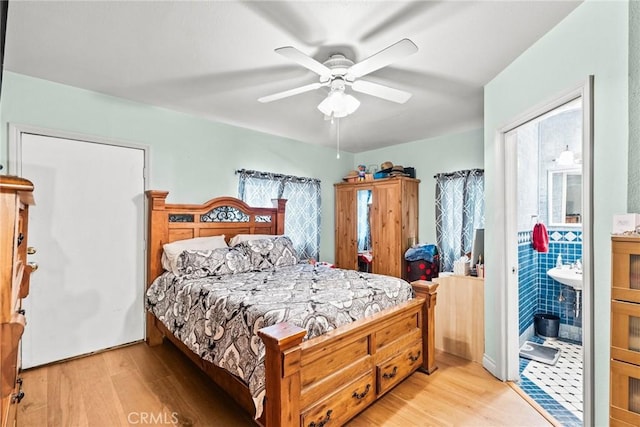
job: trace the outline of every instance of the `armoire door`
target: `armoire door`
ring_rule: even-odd
[[[354,186],[337,186],[335,192],[335,258],[334,262],[336,266],[340,268],[357,270],[358,249],[357,246],[357,225],[356,192]]]
[[[400,182],[396,179],[379,183],[374,187],[372,210],[372,244],[374,249],[373,268],[373,273],[402,277],[402,261],[404,254],[402,246],[402,198]]]
[[[39,264],[39,272],[32,277],[29,297],[23,302],[30,321],[23,337],[23,368],[32,367],[143,339],[144,335],[144,188],[144,149],[139,149],[63,138],[22,133],[17,148],[21,162],[21,174],[35,184],[37,204],[29,211],[30,245],[38,250],[31,258]]]

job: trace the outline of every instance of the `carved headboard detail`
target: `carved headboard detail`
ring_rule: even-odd
[[[165,191],[150,190],[146,192],[148,198],[149,216],[147,286],[151,284],[153,280],[163,272],[161,264],[162,246],[173,241],[198,237],[205,237],[224,234],[227,241],[238,234],[284,234],[285,199],[274,199],[274,208],[263,208],[251,207],[239,199],[232,197],[221,197],[212,199],[200,205],[186,204],[167,204],[166,199],[169,193]]]

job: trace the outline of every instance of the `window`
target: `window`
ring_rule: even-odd
[[[444,173],[436,175],[436,236],[440,254],[441,266],[441,271],[453,271],[453,262],[471,251],[473,237],[475,228],[484,228],[484,172],[481,168],[450,173]]]
[[[321,207],[321,200],[320,181],[316,179],[284,175],[275,173],[246,170],[238,170],[239,178],[239,198],[251,206],[262,207],[272,207],[272,199],[282,198],[287,199],[285,221],[285,234],[291,238],[300,259],[319,259]]]

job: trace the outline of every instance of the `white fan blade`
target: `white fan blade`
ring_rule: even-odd
[[[418,47],[409,39],[404,39],[396,43],[369,57],[358,63],[351,66],[347,72],[347,78],[350,78],[354,79],[365,75],[391,64],[402,58],[410,55],[418,51]]]
[[[293,47],[288,46],[275,49],[276,52],[308,69],[325,78],[330,78],[331,74],[331,71],[328,67]]]
[[[284,98],[317,89],[325,85],[321,83],[317,82],[300,87],[288,90],[270,95],[259,98],[258,101],[262,103],[266,103]]]
[[[352,85],[352,90],[359,92],[385,99],[386,100],[402,104],[406,102],[411,98],[412,94],[408,92],[364,80],[357,80]]]

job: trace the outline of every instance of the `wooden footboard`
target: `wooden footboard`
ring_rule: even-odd
[[[434,354],[434,316],[437,284],[421,281],[412,283],[418,297],[410,301],[304,342],[305,329],[283,323],[261,329],[258,333],[266,347],[266,378],[265,425],[270,426],[308,426],[341,425],[360,412],[417,369],[430,373],[436,369]]]
[[[416,370],[430,374],[437,369],[435,358],[435,309],[437,284],[424,281],[412,282],[417,298],[317,337],[303,342],[306,330],[284,322],[261,329],[258,333],[266,346],[265,371],[266,394],[262,416],[257,422],[264,426],[294,426],[315,427],[327,425],[341,425],[359,413]],[[157,337],[156,344],[166,337],[233,398],[249,414],[255,409],[247,386],[236,377],[209,362],[202,360],[179,340],[152,314],[148,314],[147,333],[149,345],[153,345],[151,337]]]

